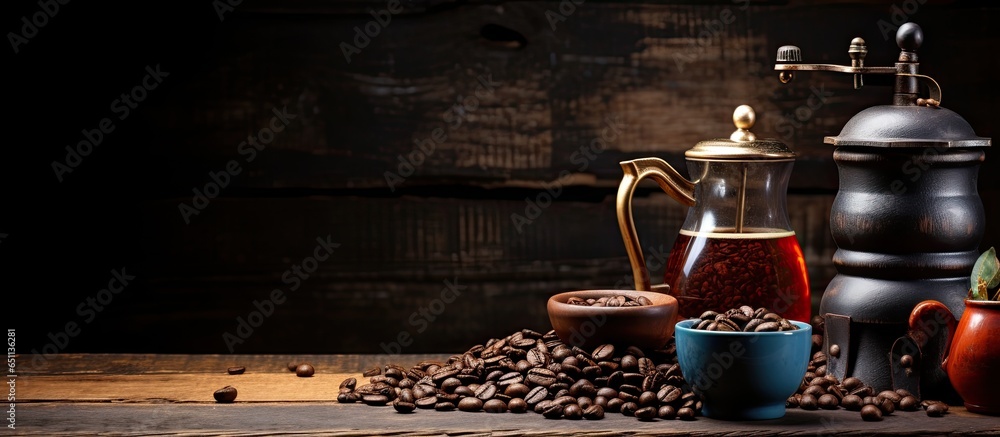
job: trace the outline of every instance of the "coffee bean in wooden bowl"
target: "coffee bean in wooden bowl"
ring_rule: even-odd
[[[627,290],[587,290],[566,292],[554,295],[548,300],[547,307],[550,322],[558,337],[566,344],[589,350],[603,344],[613,344],[625,347],[632,345],[643,348],[658,349],[667,344],[673,334],[675,320],[678,312],[678,303],[674,297],[662,293]]]
[[[766,310],[760,311],[747,307],[721,313],[707,312],[700,318],[686,320],[676,323],[675,334],[678,361],[684,378],[703,399],[702,413],[708,417],[730,420],[755,420],[779,418],[785,415],[786,401],[799,387],[807,370],[812,342],[810,324],[794,321],[765,319]],[[817,397],[816,407],[830,408],[828,398],[821,405]],[[810,409],[812,398],[803,398],[803,402],[808,400]],[[764,323],[775,323],[761,328]],[[715,324],[713,329],[707,329],[710,324]]]

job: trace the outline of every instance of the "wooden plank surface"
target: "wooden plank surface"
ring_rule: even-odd
[[[740,437],[744,436],[891,435],[1000,435],[1000,425],[996,417],[975,415],[957,406],[944,418],[931,418],[920,412],[893,414],[881,422],[863,422],[857,412],[788,410],[785,417],[776,420],[731,422],[702,418],[688,422],[678,420],[642,422],[619,414],[610,414],[600,421],[549,420],[536,413],[517,415],[509,413],[500,414],[422,411],[407,415],[397,413],[390,408],[318,402],[291,404],[287,403],[179,404],[146,403],[142,404],[42,403],[18,404],[18,434],[30,435],[154,435],[313,435],[358,436],[386,435],[401,436],[461,435],[478,436],[553,436],[568,435],[591,436],[636,436],[669,435]]]
[[[353,373],[329,373],[324,370],[383,362],[387,356],[298,356],[321,366],[313,378],[299,378],[288,372],[254,372],[253,368],[275,368],[290,356],[65,355],[51,358],[51,374],[23,375],[17,378],[16,435],[310,435],[524,435],[545,436],[570,434],[591,436],[622,435],[762,436],[767,435],[951,435],[977,435],[1000,434],[1000,421],[995,417],[977,415],[955,406],[945,418],[931,418],[920,412],[898,412],[877,423],[863,422],[857,412],[788,410],[785,417],[776,420],[732,422],[701,418],[691,422],[661,421],[642,422],[614,413],[599,421],[548,420],[533,412],[524,415],[422,411],[407,415],[397,413],[389,407],[370,407],[359,404],[341,404],[330,401],[343,377],[360,375]],[[210,395],[214,389],[231,384],[240,391],[235,404],[215,404]],[[243,375],[225,375],[217,369],[229,359],[254,365]],[[391,358],[400,363],[409,363],[436,357],[404,355]],[[134,362],[134,366],[123,366],[122,362]],[[32,356],[19,356],[28,361]]]

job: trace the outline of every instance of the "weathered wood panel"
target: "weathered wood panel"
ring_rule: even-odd
[[[890,102],[891,88],[872,86],[856,92],[848,75],[802,74],[790,85],[780,85],[772,69],[776,47],[793,41],[802,47],[807,61],[847,63],[846,46],[854,35],[869,40],[868,64],[890,65],[898,53],[894,41],[884,39],[878,23],[892,18],[884,4],[785,5],[719,3],[703,5],[586,3],[552,26],[545,15],[560,11],[557,2],[506,2],[458,5],[397,17],[348,63],[340,49],[370,17],[332,14],[304,20],[289,20],[266,14],[236,14],[213,42],[214,57],[200,78],[179,78],[168,100],[146,112],[149,130],[164,134],[147,139],[156,157],[171,165],[163,183],[170,189],[185,192],[208,183],[207,174],[234,158],[248,170],[233,179],[233,187],[388,188],[384,172],[407,173],[397,157],[407,157],[439,127],[446,138],[424,157],[414,156],[414,175],[393,186],[407,187],[439,183],[520,186],[527,180],[555,181],[561,171],[594,174],[598,181],[619,179],[618,160],[650,155],[674,158],[701,139],[727,136],[733,129],[729,114],[738,104],[751,103],[759,113],[758,136],[785,139],[803,156],[793,177],[793,188],[836,188],[836,173],[822,136],[834,134],[860,108]],[[968,117],[981,135],[992,136],[997,127],[983,103],[999,97],[987,69],[966,69],[949,60],[982,59],[989,25],[996,18],[982,9],[926,3],[911,17],[923,25],[927,36],[920,58],[946,90],[946,105]],[[276,105],[298,116],[249,164],[236,148],[246,135],[267,126]],[[611,118],[622,132],[606,142],[607,150],[588,158],[579,151],[601,137]],[[484,36],[526,41],[525,45],[498,43]],[[508,28],[510,37],[487,29]],[[985,172],[986,182],[997,182],[992,172]]]
[[[95,319],[73,343],[74,350],[100,351],[230,353],[374,352],[393,351],[400,333],[406,333],[412,343],[398,347],[403,352],[452,352],[525,327],[549,330],[545,302],[552,293],[577,289],[632,287],[632,276],[616,222],[613,198],[585,201],[569,190],[520,229],[511,221],[511,214],[528,215],[525,200],[390,198],[217,199],[187,226],[175,208],[179,199],[149,203],[142,218],[147,230],[137,238],[142,255],[125,265],[143,281],[141,288],[127,289]],[[814,294],[818,295],[834,273],[831,262],[834,247],[826,223],[833,196],[791,196],[789,212],[809,264]],[[643,189],[634,201],[636,221],[654,283],[660,283],[666,258],[686,210],[660,192]],[[238,318],[248,319],[256,301],[265,302],[276,288],[287,298],[242,342],[223,335],[237,335]],[[315,254],[318,237],[339,244],[327,260],[311,265],[302,260]],[[439,308],[446,281],[460,285],[461,296]],[[298,265],[314,269],[301,281],[286,272]]]

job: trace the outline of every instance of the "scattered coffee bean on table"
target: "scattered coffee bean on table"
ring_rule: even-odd
[[[303,363],[296,367],[295,374],[299,377],[310,377],[314,375],[315,371],[312,365],[307,363]]]
[[[287,364],[287,369],[291,372],[295,372],[297,368],[300,363],[296,361],[292,361]]]
[[[237,389],[231,386],[226,386],[214,392],[213,396],[218,403],[230,403],[234,401],[237,396]]]
[[[543,334],[530,330],[522,330],[502,338],[495,338],[441,361],[423,361],[407,368],[392,364],[369,370],[366,384],[349,377],[340,384],[338,402],[377,405],[393,404],[397,411],[408,413],[420,409],[447,411],[457,409],[464,412],[511,413],[535,412],[548,419],[600,420],[609,412],[635,416],[640,420],[693,420],[700,412],[701,400],[684,381],[677,363],[676,350],[672,341],[661,350],[644,350],[636,347],[620,348],[607,344],[590,351],[563,343],[553,331]]]
[[[762,307],[756,309],[745,305],[738,308],[734,308],[721,313],[711,310],[703,312],[692,326],[693,329],[715,331],[754,332],[768,332],[797,330],[796,326],[776,313]]]
[[[245,373],[246,368],[242,366],[238,366],[240,367],[230,367],[227,369],[227,373],[231,375],[239,375]]]
[[[572,305],[603,307],[619,307],[646,306],[654,304],[651,300],[644,296],[639,296],[635,298],[625,295],[617,295],[602,297],[597,299],[591,298],[586,299],[574,296],[568,298],[566,303]]]
[[[880,421],[884,418],[882,412],[876,405],[865,405],[861,410],[861,416],[864,421]]]

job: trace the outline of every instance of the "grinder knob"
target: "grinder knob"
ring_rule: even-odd
[[[900,26],[896,34],[896,41],[899,48],[904,51],[910,52],[914,52],[919,49],[923,42],[923,32],[919,25],[909,22]]]

